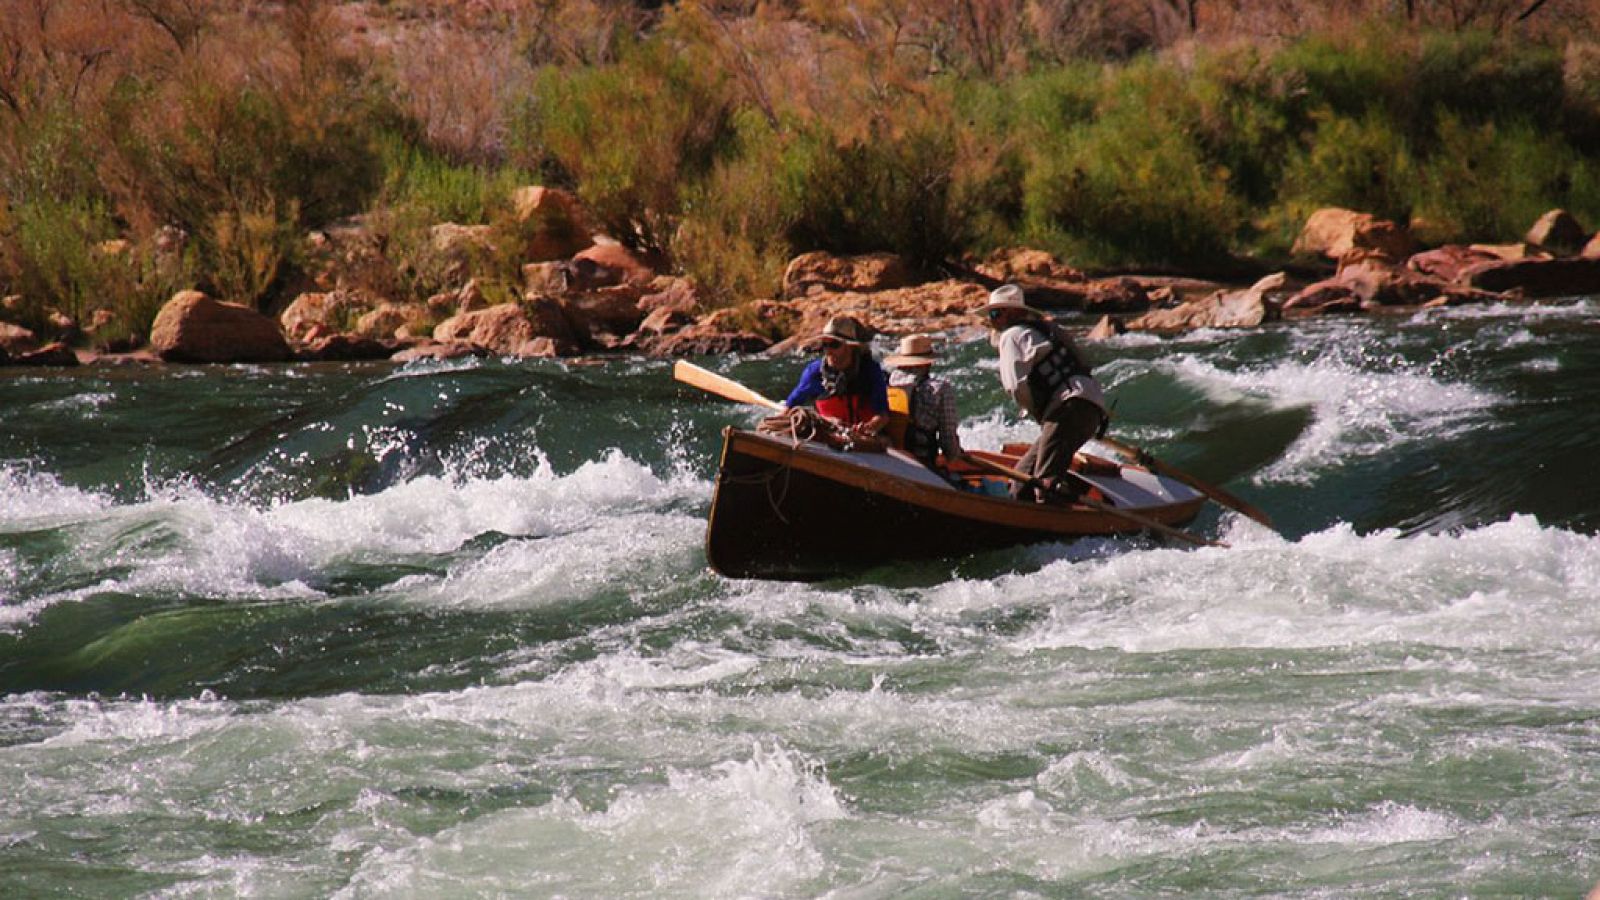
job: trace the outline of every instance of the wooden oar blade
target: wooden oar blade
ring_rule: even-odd
[[[1141,448],[1106,436],[1095,439],[1114,449],[1158,474],[1167,476],[1183,483],[1205,495],[1220,505],[1231,509],[1259,523],[1272,530],[1277,531],[1269,515],[1259,508],[1221,488],[1203,481],[1185,472],[1162,462]]]
[[[778,410],[783,408],[781,404],[731,379],[685,361],[680,360],[675,363],[673,372],[674,379],[737,402]]]

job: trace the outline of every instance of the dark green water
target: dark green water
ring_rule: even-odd
[[[729,581],[706,571],[701,543],[721,428],[757,415],[674,383],[664,361],[0,371],[0,897],[708,897],[1577,896],[1600,878],[1600,327],[1593,300],[1386,320],[1336,320],[1170,339],[1127,337],[1095,348],[1123,436],[1271,511],[1284,537],[1211,509],[1198,525],[1232,548],[1189,550],[1120,540],[1048,545],[876,571],[819,585]],[[969,446],[1032,437],[1002,401],[989,347],[971,340],[949,355]],[[795,358],[704,361],[771,396],[782,396],[800,366]]]

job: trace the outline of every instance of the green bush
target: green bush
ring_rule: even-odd
[[[531,182],[532,177],[511,166],[486,167],[482,165],[456,163],[423,145],[419,136],[402,129],[389,129],[382,133],[377,143],[383,177],[378,199],[380,206],[407,209],[437,222],[452,222],[460,224],[484,224],[507,207],[514,188]]]
[[[887,251],[905,256],[915,265],[930,267],[962,251],[969,242],[972,211],[964,204],[957,180],[958,136],[946,121],[910,114],[906,123],[874,122],[865,138],[841,138],[815,127],[799,139],[792,163],[783,174],[790,182],[779,189],[798,204],[789,231],[789,242],[798,250],[819,249],[842,254]]]
[[[1359,210],[1403,223],[1409,219],[1420,167],[1402,134],[1397,133],[1392,122],[1373,111],[1357,119],[1328,112],[1318,117],[1318,125],[1303,148],[1290,155],[1280,190],[1283,205],[1299,221],[1318,207],[1335,206]]]
[[[1059,147],[1034,155],[1027,176],[1027,221],[1025,238],[1070,259],[1093,265],[1139,260],[1155,263],[1177,263],[1209,260],[1228,253],[1243,222],[1243,204],[1230,192],[1227,170],[1205,159],[1196,143],[1178,129],[1152,128],[1132,115],[1119,115],[1077,128]]]
[[[1471,125],[1450,114],[1441,113],[1437,137],[1442,149],[1420,172],[1415,184],[1418,217],[1428,222],[1433,237],[1462,241],[1498,242],[1519,239],[1538,216],[1554,207],[1566,208],[1588,224],[1600,220],[1600,185],[1596,181],[1596,159],[1586,159],[1559,137],[1531,124],[1514,122]]]
[[[669,251],[681,269],[696,281],[713,304],[725,305],[778,295],[786,265],[794,253],[788,237],[797,212],[803,180],[795,174],[801,154],[791,130],[781,129],[755,110],[743,110],[733,118],[734,137],[729,151],[704,181],[685,193],[682,224],[674,235]]]
[[[20,323],[40,333],[53,331],[47,320],[52,308],[80,323],[97,303],[110,302],[125,281],[123,261],[98,250],[101,244],[116,237],[117,229],[101,202],[75,198],[62,201],[43,199],[15,204],[10,215],[10,232],[6,237],[14,249],[17,284],[16,289],[24,300],[19,312]]]
[[[573,180],[579,196],[597,217],[602,228],[620,241],[646,250],[666,250],[681,211],[683,189],[708,175],[731,134],[732,93],[721,68],[703,55],[658,39],[625,51],[617,64],[575,69],[546,68],[537,80],[534,96],[516,123],[514,140],[526,160],[542,171],[557,171]]]
[[[252,86],[237,89],[196,79],[174,87],[175,98],[148,92],[125,99],[118,113],[127,127],[116,129],[121,164],[137,173],[143,198],[159,221],[176,223],[192,236],[200,265],[213,291],[227,299],[254,305],[273,285],[283,263],[293,257],[299,232],[366,208],[377,192],[382,167],[373,138],[379,115],[356,89],[278,93]]]
[[[152,247],[129,243],[114,244],[120,229],[101,202],[79,198],[62,202],[50,200],[15,204],[0,231],[0,243],[4,243],[15,289],[22,298],[22,306],[13,313],[17,322],[45,336],[59,332],[50,319],[52,311],[68,316],[80,329],[89,327],[97,311],[109,312],[112,318],[95,329],[94,340],[99,345],[137,343],[148,336],[149,327],[161,305],[176,291],[191,285],[194,274],[193,256],[179,252],[159,253]]]

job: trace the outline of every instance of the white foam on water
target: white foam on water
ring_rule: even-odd
[[[1420,311],[1412,317],[1411,321],[1424,325],[1434,320],[1472,320],[1508,318],[1524,321],[1542,319],[1581,319],[1592,318],[1599,312],[1594,301],[1586,298],[1575,301],[1558,301],[1527,303],[1514,303],[1498,302],[1482,304],[1470,304]]]
[[[1339,817],[1338,823],[1328,827],[1311,829],[1296,838],[1307,843],[1358,844],[1391,844],[1418,841],[1444,841],[1456,837],[1463,831],[1463,824],[1446,814],[1419,809],[1410,805],[1384,801],[1356,815]]]
[[[45,748],[63,748],[106,743],[134,745],[147,743],[186,740],[227,726],[234,708],[232,704],[207,696],[199,699],[161,702],[145,699],[126,701],[105,701],[93,699],[66,698],[49,710],[51,717],[67,723],[65,728],[38,744]]]
[[[958,429],[962,448],[998,451],[1005,443],[1016,442],[1031,444],[1039,435],[1039,426],[1008,411],[997,409],[983,416],[962,421]]]
[[[450,595],[468,604],[483,591],[527,595],[540,584],[557,587],[605,580],[607,567],[640,566],[672,558],[680,569],[702,526],[691,527],[687,515],[656,513],[655,509],[705,500],[710,485],[682,472],[663,478],[615,450],[562,476],[544,465],[531,476],[470,479],[424,476],[375,493],[341,500],[307,499],[264,508],[216,499],[189,482],[148,486],[145,500],[125,505],[62,486],[49,477],[0,472],[19,491],[0,491],[0,522],[11,528],[69,528],[80,546],[70,559],[87,570],[132,568],[87,587],[7,604],[0,613],[0,628],[15,629],[52,604],[110,591],[137,594],[156,592],[248,599],[314,597],[318,575],[341,561],[382,561],[410,555],[450,553],[475,537],[492,532],[541,541],[507,543],[458,568]]]
[[[51,527],[59,523],[102,512],[113,505],[113,501],[106,497],[61,484],[54,475],[35,471],[9,463],[0,463],[0,531],[26,531]]]
[[[1197,358],[1187,357],[1166,363],[1180,380],[1205,392],[1218,404],[1248,399],[1265,401],[1279,407],[1310,407],[1315,411],[1312,424],[1279,459],[1256,476],[1258,483],[1306,483],[1320,471],[1348,460],[1380,456],[1411,440],[1431,439],[1470,427],[1481,413],[1500,401],[1492,395],[1465,385],[1442,382],[1419,370],[1370,371],[1330,356],[1309,362],[1283,361],[1261,369],[1226,371]]]
[[[349,542],[350,537],[363,538],[369,547],[386,552],[448,552],[472,537],[491,531],[512,535],[545,535],[578,527],[603,514],[649,509],[683,499],[705,497],[708,485],[674,477],[666,481],[614,449],[598,460],[586,462],[567,475],[558,475],[545,465],[528,478],[508,477],[462,481],[449,477],[425,476],[394,486],[379,493],[340,500],[313,499],[284,504],[269,511],[272,518],[312,538]]]
[[[1265,647],[1300,648],[1386,642],[1414,642],[1436,646],[1490,649],[1579,650],[1600,641],[1600,538],[1540,526],[1532,517],[1516,516],[1506,521],[1456,534],[1403,536],[1391,531],[1359,536],[1344,524],[1290,543],[1254,531],[1229,536],[1233,549],[1161,549],[1075,564],[1053,564],[1033,574],[1014,576],[1005,588],[1010,594],[1052,597],[1053,611],[1049,621],[1017,641],[1018,648],[1109,647],[1131,652],[1154,652],[1184,648]]]
[[[558,896],[744,897],[786,894],[796,885],[821,874],[825,864],[811,833],[818,827],[846,816],[845,808],[819,765],[792,751],[758,742],[746,758],[725,760],[704,771],[665,770],[665,784],[622,787],[605,809],[593,810],[563,798],[540,807],[489,814],[394,850],[378,850],[369,855],[339,897],[393,896],[432,897],[530,892]]]

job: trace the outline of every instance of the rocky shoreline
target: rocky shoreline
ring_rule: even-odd
[[[1516,244],[1419,248],[1403,227],[1352,210],[1324,209],[1310,216],[1293,250],[1297,258],[1314,260],[1309,277],[1279,270],[1247,286],[1194,278],[1138,276],[1092,277],[1038,250],[1017,247],[948,266],[938,278],[920,277],[905,260],[885,253],[846,257],[811,252],[792,259],[784,275],[782,298],[712,309],[689,279],[659,273],[659,264],[582,225],[589,217],[569,193],[531,186],[518,190],[514,203],[523,222],[556,221],[581,227],[527,229],[533,238],[521,249],[521,296],[467,276],[459,288],[416,302],[394,302],[372,286],[386,266],[383,237],[357,222],[308,236],[310,255],[317,262],[306,289],[272,315],[189,290],[177,293],[155,316],[146,346],[114,353],[75,349],[67,341],[94,328],[58,321],[59,334],[44,337],[2,320],[13,299],[0,306],[0,365],[53,367],[86,364],[224,363],[447,359],[471,356],[526,358],[592,358],[610,355],[678,356],[785,351],[802,342],[832,316],[849,313],[884,335],[961,331],[981,325],[973,312],[995,284],[1020,283],[1035,307],[1099,318],[1086,337],[1096,340],[1127,331],[1173,333],[1198,328],[1253,328],[1274,321],[1324,315],[1399,312],[1465,304],[1600,294],[1600,238],[1560,209],[1543,215]],[[490,249],[488,227],[442,224],[432,230],[435,251],[467,272],[469,259]]]

